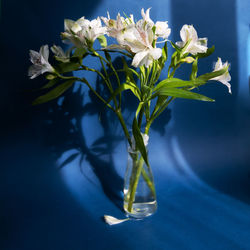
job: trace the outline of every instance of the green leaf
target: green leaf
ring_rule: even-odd
[[[155,91],[157,91],[161,89],[162,88],[185,87],[196,87],[201,85],[207,82],[201,79],[195,79],[190,81],[186,81],[176,78],[167,78],[158,83],[156,87],[152,90]]]
[[[189,39],[186,43],[181,49],[181,53],[183,54],[183,53],[187,48],[192,40],[193,39]],[[186,55],[189,53],[185,54]]]
[[[213,47],[207,49],[206,53],[198,53],[197,56],[199,58],[204,58],[209,56],[214,52],[215,48],[215,46],[211,46]]]
[[[66,90],[70,88],[75,81],[76,80],[69,80],[61,84],[44,95],[43,95],[39,97],[33,101],[32,105],[36,105],[44,103],[52,100],[57,98],[63,94]]]
[[[142,108],[144,104],[144,102],[140,102],[137,108],[136,113],[136,119],[138,115]]]
[[[144,65],[142,66],[140,66],[140,72],[141,78],[139,79],[144,79],[144,81],[146,77],[146,73]]]
[[[132,127],[133,135],[135,140],[136,146],[140,152],[146,164],[149,166],[147,153],[142,136],[140,130],[138,126],[137,120],[138,119],[134,118]]]
[[[177,52],[181,52],[182,49],[172,42],[170,40],[170,42],[172,46]]]
[[[128,67],[127,63],[124,57],[122,57],[123,67],[124,70],[126,75],[126,81],[135,83],[135,81],[133,75],[134,73],[139,79],[139,74],[134,70]]]
[[[157,111],[162,105],[166,100],[168,97],[169,96],[158,96],[156,104],[154,109],[154,113],[157,112]]]
[[[50,88],[57,84],[60,80],[59,78],[54,78],[56,79],[51,80],[45,85],[40,89],[45,89]]]
[[[102,48],[103,46],[103,48],[107,47],[107,40],[105,36],[103,35],[102,35],[97,38]]]
[[[159,58],[159,62],[161,69],[164,67],[166,60],[167,62],[168,53],[167,42],[165,42],[164,47],[162,49],[162,55],[160,59]]]
[[[164,47],[162,49],[162,57],[164,60],[165,62],[167,60],[168,54],[167,42],[165,42]]]
[[[133,83],[131,82],[127,83],[129,82],[121,84],[117,89],[116,89],[108,100],[107,103],[108,103],[116,97],[117,95],[126,90],[131,90],[136,97],[140,100],[141,100],[140,93],[141,95],[139,88]]]
[[[193,92],[187,90],[175,88],[163,87],[158,91],[151,97],[153,98],[157,96],[170,96],[178,98],[193,99],[193,100],[208,101],[212,102],[216,100],[214,100],[212,99],[203,95]]]
[[[86,49],[82,48],[76,48],[72,56],[72,57],[83,58],[83,56],[87,54],[87,53]]]
[[[227,66],[220,70],[211,72],[209,73],[204,74],[198,77],[197,79],[207,81],[215,77],[217,77],[221,75],[222,75],[228,71],[228,67],[230,66]]]
[[[56,70],[60,73],[65,73],[74,71],[78,69],[79,69],[80,65],[81,64],[73,62],[70,62],[66,63],[61,63],[56,66]]]

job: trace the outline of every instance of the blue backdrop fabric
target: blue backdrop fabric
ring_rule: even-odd
[[[10,0],[1,2],[1,90],[0,107],[1,111],[0,172],[0,250],[31,250],[128,249],[138,250],[167,249],[233,249],[250,249],[250,107],[249,103],[250,49],[249,21],[250,2],[246,0],[219,0],[201,1],[195,0],[115,1],[101,0],[83,1],[75,0],[69,1],[29,0],[21,1]],[[179,41],[179,32],[183,24],[193,24],[200,37],[208,37],[209,47],[215,45],[215,53],[209,58],[203,60],[199,67],[199,74],[210,71],[218,56],[231,63],[230,73],[232,77],[232,95],[228,94],[225,86],[217,82],[213,82],[201,88],[199,92],[217,100],[214,104],[187,100],[178,100],[167,109],[154,124],[150,136],[149,156],[155,178],[158,203],[158,210],[156,214],[142,221],[130,221],[111,227],[104,223],[102,218],[105,213],[123,219],[122,198],[123,178],[127,161],[126,146],[119,123],[110,112],[103,112],[99,120],[100,104],[89,91],[78,83],[58,100],[39,106],[31,107],[32,100],[38,95],[36,89],[44,84],[42,77],[31,81],[27,78],[27,69],[30,63],[28,56],[29,49],[38,50],[42,44],[60,44],[60,33],[63,29],[63,18],[77,19],[83,16],[90,19],[105,15],[108,10],[113,18],[119,12],[128,14],[133,13],[136,19],[140,19],[140,9],[151,7],[151,16],[153,20],[168,21],[172,31],[170,40]],[[128,123],[133,119],[134,99],[127,93],[125,97],[129,104],[124,112]],[[188,65],[178,72],[178,77],[185,79],[190,69]],[[98,87],[101,81],[92,74],[86,74],[89,80]],[[96,61],[88,59],[85,63],[97,67]],[[115,62],[119,67],[119,59]]]

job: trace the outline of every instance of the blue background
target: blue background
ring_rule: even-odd
[[[249,87],[250,65],[250,2],[246,0],[212,0],[208,1],[188,0],[122,1],[94,0],[86,2],[77,0],[66,1],[32,0],[19,1],[4,0],[1,9],[1,32],[0,47],[1,51],[0,136],[0,249],[8,250],[17,249],[71,249],[250,249],[250,118]],[[90,19],[106,15],[107,9],[114,18],[118,11],[133,14],[139,20],[141,7],[152,7],[151,16],[153,20],[168,20],[172,31],[170,39],[174,41],[180,40],[179,31],[184,23],[193,24],[200,37],[208,37],[209,46],[215,45],[216,49],[214,54],[200,63],[199,70],[200,74],[210,71],[218,56],[231,63],[232,95],[228,94],[226,87],[219,83],[213,82],[201,88],[200,92],[217,100],[214,104],[185,100],[178,100],[160,116],[152,128],[150,136],[150,160],[155,178],[159,207],[156,214],[142,221],[130,221],[120,225],[110,227],[103,222],[102,215],[109,214],[123,219],[122,198],[123,177],[126,165],[126,147],[119,124],[109,112],[102,113],[100,123],[98,117],[100,104],[88,91],[77,84],[59,100],[36,107],[31,107],[31,102],[38,93],[33,90],[45,83],[41,78],[31,81],[26,77],[29,64],[28,49],[38,50],[42,44],[60,44],[60,33],[63,29],[63,18],[77,19],[82,16]],[[129,123],[134,105],[130,104],[124,112]],[[98,87],[100,82],[94,75],[88,74],[90,81]],[[178,71],[179,77],[185,77],[190,69],[186,67]],[[94,60],[85,62],[94,66]],[[126,99],[133,100],[131,95],[126,95]]]

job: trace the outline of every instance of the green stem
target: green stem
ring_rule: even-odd
[[[123,129],[125,135],[127,139],[130,146],[131,148],[132,146],[132,142],[130,136],[130,135],[127,128],[124,120],[120,110],[119,110],[115,111],[115,112],[118,118]]]
[[[115,109],[101,97],[92,87],[85,78],[78,78],[78,80],[86,84],[93,93],[106,105],[112,110],[115,112]]]
[[[129,188],[130,191],[128,203],[128,212],[131,212],[132,210],[132,206],[135,199],[135,195],[139,180],[143,166],[144,161],[143,158],[144,157],[140,157],[138,164],[136,160],[135,165],[135,167],[133,164],[133,168],[135,168],[135,176],[132,172],[132,176],[130,177],[134,177],[134,180],[132,180],[131,179],[130,183],[131,188]],[[132,182],[131,184],[131,180]]]
[[[144,169],[143,167],[142,170],[142,175],[147,184],[154,196],[156,196],[155,186],[154,185],[148,176],[145,170]]]

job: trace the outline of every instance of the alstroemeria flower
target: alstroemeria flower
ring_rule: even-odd
[[[30,77],[30,79],[32,79],[46,72],[51,72],[51,73],[55,72],[54,68],[52,67],[48,61],[49,55],[49,50],[48,45],[45,45],[41,47],[39,52],[32,50],[30,50],[30,59],[33,64],[29,67],[28,74]]]
[[[149,8],[146,10],[146,14],[144,11],[144,8],[142,8],[141,13],[144,23],[145,22],[153,26],[154,24],[155,23],[151,20],[150,15],[149,13],[151,8]]]
[[[180,34],[182,41],[178,42],[176,42],[177,46],[181,47],[181,48],[185,46],[186,43],[190,40],[191,40],[189,44],[185,50],[184,53],[192,53],[190,54],[195,55],[198,53],[205,53],[207,50],[207,38],[199,38],[195,29],[192,25],[184,25],[181,30],[180,33]]]
[[[163,37],[164,39],[168,37],[170,33],[170,29],[168,27],[167,22],[158,22],[155,24],[150,18],[149,13],[150,9],[147,9],[145,14],[144,9],[141,10],[142,19],[135,23],[132,15],[128,18],[124,19],[119,13],[116,20],[111,20],[108,13],[108,18],[102,18],[108,29],[107,34],[117,39],[119,46],[115,46],[118,49],[128,50],[127,51],[134,55],[132,63],[133,67],[139,67],[143,65],[147,67],[155,60],[159,59],[162,55],[162,51],[160,48],[156,48],[154,44],[158,37]]]
[[[65,20],[65,32],[62,33],[62,37],[67,41],[65,42],[69,41],[73,43],[76,47],[82,47],[87,48],[100,36],[106,34],[106,27],[102,26],[100,18],[94,19],[91,21],[88,20],[83,17],[82,17],[75,22],[71,20]]]
[[[228,71],[228,69],[224,74],[214,78],[213,78],[209,80],[214,80],[218,81],[227,86],[230,94],[232,94],[231,89],[231,84],[229,82],[231,79],[231,77]],[[228,62],[222,63],[221,58],[218,58],[218,59],[215,65],[214,70],[214,71],[218,71],[222,69],[223,69],[229,65]]]
[[[167,39],[169,36],[171,32],[171,30],[168,26],[168,22],[167,21],[163,22],[161,21],[157,21],[154,25],[154,23],[150,17],[150,13],[149,13],[151,8],[148,8],[145,14],[144,9],[141,10],[141,14],[143,18],[144,23],[148,23],[146,24],[152,27],[155,26],[155,39],[159,38],[157,37],[162,37],[163,39]]]
[[[168,23],[166,22],[157,21],[155,24],[156,29],[155,31],[155,35],[158,37],[162,37],[163,39],[167,39],[169,36],[171,32],[171,30],[168,26]]]
[[[60,46],[53,45],[51,48],[51,51],[55,54],[55,58],[59,61],[65,62],[69,62],[70,60],[70,50],[69,50],[65,52],[63,50]]]
[[[130,17],[125,19],[125,18],[120,16],[120,13],[118,13],[116,20],[110,18],[109,12],[107,13],[108,17],[107,18],[105,17],[101,17],[101,18],[107,27],[107,32],[108,36],[112,37],[117,38],[118,34],[122,32],[128,27],[135,24],[134,21],[133,15],[130,15]]]

